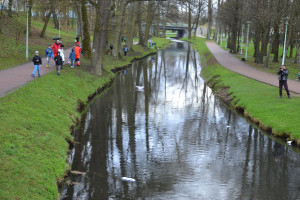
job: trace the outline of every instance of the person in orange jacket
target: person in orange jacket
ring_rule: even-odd
[[[54,57],[56,57],[59,49],[61,45],[60,40],[56,40],[56,42],[52,45],[51,49],[53,50]]]
[[[81,43],[77,42],[75,48],[74,46],[75,57],[76,65],[79,66],[80,66],[80,57],[82,50],[80,46],[80,44]]]

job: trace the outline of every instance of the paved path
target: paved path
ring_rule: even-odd
[[[209,41],[205,43],[218,62],[220,64],[230,70],[238,73],[249,78],[254,79],[261,82],[278,87],[278,80],[277,75],[275,75],[265,72],[256,69],[241,61],[235,57],[227,51],[223,50],[219,45],[212,41]],[[300,94],[300,81],[292,80],[288,80],[288,82],[289,90],[295,93],[296,93]]]
[[[19,88],[28,82],[38,78],[33,78],[32,79],[31,75],[34,68],[32,62],[30,62],[16,67],[4,70],[0,70],[0,98],[11,92],[12,92]],[[54,70],[55,70],[55,63],[53,59],[52,59],[50,64],[50,68],[46,68],[46,64],[47,62],[45,56],[42,60],[43,65],[41,69],[41,76],[42,76]],[[68,59],[71,48],[70,49],[66,49],[64,52],[66,61],[64,62],[66,63]],[[37,73],[36,72],[36,77],[37,77]],[[31,57],[30,60],[32,59]]]

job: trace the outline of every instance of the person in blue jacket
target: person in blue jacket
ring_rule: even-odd
[[[46,66],[47,68],[51,66],[50,65],[51,57],[53,60],[53,52],[51,48],[51,45],[49,45],[47,49],[45,51],[46,59],[47,57],[47,62]]]
[[[70,65],[71,63],[71,68],[74,68],[75,64],[75,53],[73,48],[69,55]]]
[[[129,50],[127,46],[125,45],[124,49],[123,47],[124,56],[128,56],[127,55],[128,50]]]

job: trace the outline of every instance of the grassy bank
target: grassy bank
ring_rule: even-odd
[[[195,40],[189,40],[194,43],[201,57],[202,66],[206,66],[202,69],[202,74],[207,81],[212,85],[216,93],[227,90],[225,94],[230,96],[232,106],[237,109],[243,111],[244,115],[248,117],[261,128],[265,130],[270,130],[275,136],[286,137],[295,141],[300,146],[300,128],[299,124],[300,102],[300,98],[295,96],[291,99],[286,98],[280,100],[278,96],[278,88],[261,83],[238,74],[231,71],[218,64],[217,62],[205,44],[206,39],[198,38]]]
[[[0,199],[58,199],[58,193],[57,182],[61,181],[69,167],[66,162],[69,145],[67,141],[74,140],[70,133],[70,128],[81,115],[77,111],[78,102],[87,102],[87,97],[99,89],[110,83],[114,76],[111,72],[104,73],[101,77],[93,75],[83,70],[77,69],[71,69],[67,66],[61,71],[61,76],[56,76],[55,71],[27,84],[18,90],[0,99],[0,178]],[[113,69],[117,66],[120,67],[129,64],[130,60],[147,55],[156,50],[149,50],[136,46],[136,50],[134,55],[129,56],[121,63],[112,62],[107,65],[108,69]],[[156,38],[156,40],[160,47],[169,43],[169,40]]]
[[[6,69],[28,62],[26,59],[26,17],[23,13],[18,15],[14,15],[13,18],[3,15],[0,22],[5,24],[1,27],[0,40],[0,70]],[[42,20],[33,18],[32,21],[31,30],[32,34],[29,38],[29,58],[32,58],[35,52],[36,51],[40,51],[41,56],[44,56],[44,52],[48,45],[52,45],[54,41],[53,42],[52,38],[58,36],[58,30],[54,28],[54,24],[53,21],[49,21],[47,28],[46,34],[44,38],[40,38],[39,36],[43,27],[44,23]],[[63,38],[62,40],[66,48],[74,45],[75,35],[75,29],[62,27],[61,36]]]

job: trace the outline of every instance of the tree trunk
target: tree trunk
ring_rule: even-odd
[[[83,28],[82,13],[81,4],[78,0],[76,4],[77,14],[77,36],[80,36],[82,40],[84,39],[83,36],[84,38],[83,33]]]
[[[113,56],[116,57],[120,57],[121,55],[121,37],[123,30],[125,16],[126,6],[126,1],[120,1],[119,12],[117,13],[119,13],[116,17],[115,22],[116,20],[115,30],[114,39],[114,43]]]
[[[139,45],[144,46],[144,36],[142,28],[142,21],[141,16],[142,18],[141,6],[141,2],[139,2],[141,1],[137,2],[137,23],[139,31]]]
[[[208,0],[208,22],[207,35],[207,39],[210,39],[210,31],[212,23],[212,0]]]
[[[136,13],[138,3],[136,2],[132,3],[131,2],[130,9],[130,13],[128,22],[128,26],[127,31],[128,35],[127,39],[126,44],[129,50],[134,50],[132,49],[133,45],[133,41],[135,30],[136,20],[136,16],[135,11]]]
[[[150,1],[148,2],[147,13],[146,25],[145,32],[144,45],[147,46],[147,44],[149,37],[150,29],[152,24],[153,18],[153,12],[154,2],[152,1]]]
[[[8,5],[8,16],[12,18],[12,6],[13,0],[9,0]]]
[[[108,25],[110,10],[109,5],[110,7],[110,0],[105,0],[101,2],[101,5],[97,5],[96,10],[96,17],[94,31],[93,51],[92,58],[92,69],[91,71],[97,75],[101,75],[103,69],[105,69],[104,61],[105,57],[106,44],[107,34]]]
[[[28,32],[30,36],[32,35],[31,30],[31,24],[32,12],[33,0],[28,0],[28,4],[32,6],[29,7],[28,20]]]
[[[274,55],[273,62],[279,62],[278,58],[279,54],[279,42],[280,38],[279,31],[279,25],[276,23],[275,22],[274,29],[274,40],[272,46],[272,52]]]
[[[299,56],[299,45],[297,44],[296,48],[296,52],[294,62],[294,64],[297,64],[297,60],[299,59],[297,59]]]
[[[272,46],[273,42],[270,42],[270,46],[267,53],[265,60],[264,68],[268,68],[269,66],[269,59],[272,48]]]
[[[254,50],[255,63],[258,63],[259,65],[260,61],[260,44],[261,36],[260,38],[261,32],[261,31],[259,27],[256,27],[255,33],[254,48],[255,52]]]
[[[89,29],[89,23],[87,10],[86,3],[87,3],[86,0],[81,0],[82,15],[83,29],[82,45],[83,53],[86,57],[88,59],[92,58],[91,57],[91,43]]]
[[[57,29],[58,31],[59,27],[59,24],[56,12],[54,10],[52,14],[53,14],[53,20],[55,29]]]
[[[192,30],[191,23],[191,19],[192,15],[191,17],[192,13],[191,15],[192,10],[191,7],[191,3],[189,0],[188,5],[188,39],[191,39],[191,34]]]
[[[50,10],[45,19],[44,26],[41,32],[40,36],[42,39],[45,35],[45,34],[49,20],[52,13]]]

